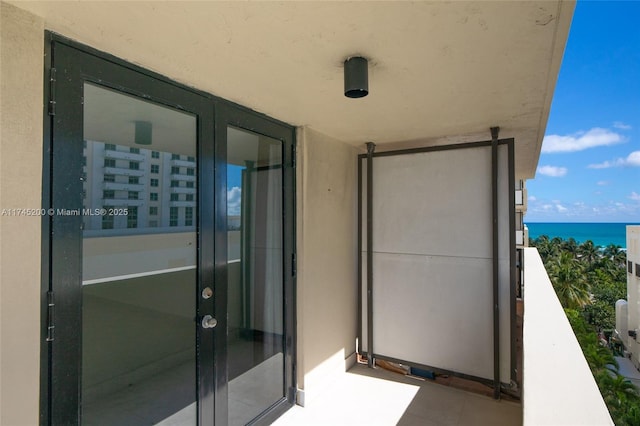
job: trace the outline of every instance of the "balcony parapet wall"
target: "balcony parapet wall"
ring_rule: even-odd
[[[523,426],[559,425],[614,425],[585,358],[568,320],[552,286],[537,249],[533,248],[525,248],[525,272],[523,350]]]

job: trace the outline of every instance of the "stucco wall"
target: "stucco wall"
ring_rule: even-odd
[[[354,359],[357,319],[356,244],[357,222],[357,149],[308,128],[303,128],[298,131],[297,211],[298,229],[298,278],[297,282],[298,316],[298,386],[305,391],[305,399],[311,398],[330,382],[336,373],[343,372]]]
[[[39,208],[41,204],[42,154],[43,145],[42,108],[44,27],[42,20],[4,3],[0,4],[0,209]],[[39,404],[40,270],[41,217],[36,216],[0,216],[0,425],[38,425]]]

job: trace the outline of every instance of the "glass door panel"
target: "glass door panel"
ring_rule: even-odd
[[[279,140],[229,126],[227,130],[227,206],[228,228],[228,303],[227,307],[228,329],[227,351],[229,388],[228,395],[229,425],[245,425],[282,399],[285,395],[284,373],[285,369],[285,332],[283,238],[283,143]]]
[[[196,388],[196,333],[197,243],[196,225],[197,199],[196,177],[197,127],[196,116],[85,82],[84,87],[84,104],[82,284],[82,424],[89,425],[197,424]]]

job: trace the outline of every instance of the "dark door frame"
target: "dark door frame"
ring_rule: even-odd
[[[296,271],[295,264],[295,160],[295,133],[294,128],[225,101],[217,101],[216,106],[216,123],[215,136],[216,142],[215,177],[217,182],[216,189],[216,247],[223,247],[216,251],[216,277],[220,274],[224,274],[224,278],[217,278],[216,282],[226,282],[227,254],[227,228],[220,228],[225,222],[221,219],[227,215],[227,127],[231,126],[280,140],[283,145],[283,250],[284,309],[285,317],[284,325],[285,341],[284,356],[285,360],[284,397],[255,419],[251,424],[270,424],[295,403],[296,387],[295,361],[296,357],[295,286]],[[217,399],[226,404],[216,411],[216,424],[223,424],[228,415],[226,402],[228,393],[226,377],[219,376],[219,381],[216,386]],[[216,312],[220,309],[227,299],[227,288],[215,289],[217,296]],[[219,370],[227,372],[226,356]],[[226,328],[226,318],[223,318],[224,328]]]
[[[85,81],[197,115],[198,155],[198,277],[194,295],[198,301],[194,324],[197,328],[198,373],[197,378],[198,424],[227,424],[226,315],[227,252],[226,247],[226,142],[226,126],[230,124],[282,140],[286,147],[285,152],[283,224],[285,231],[284,239],[285,297],[285,397],[256,419],[254,423],[266,423],[276,418],[294,403],[296,385],[295,362],[295,190],[294,185],[295,129],[291,126],[207,93],[190,88],[159,75],[51,32],[45,32],[45,47],[43,187],[42,206],[45,210],[82,208],[82,149],[83,139],[82,88]],[[82,218],[78,216],[59,216],[54,214],[42,216],[41,371],[40,424],[76,424],[80,423],[81,333],[78,327],[82,319],[81,297],[82,255]],[[200,329],[198,320],[205,314],[217,315],[220,323],[213,331]],[[216,297],[206,300],[199,297],[204,287],[216,286]],[[199,360],[212,360],[208,364]]]

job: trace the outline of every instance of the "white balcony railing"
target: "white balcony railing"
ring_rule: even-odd
[[[563,309],[556,295],[536,248],[525,248],[525,274],[523,342],[523,426],[556,425],[614,425],[588,365]]]
[[[171,160],[171,164],[172,166],[183,167],[196,167],[196,163],[195,161],[191,161],[179,159],[173,159]]]
[[[129,191],[140,192],[144,191],[144,185],[140,184],[119,183],[115,182],[104,182],[103,189],[108,190],[116,190]]]
[[[516,230],[515,232],[516,238],[516,245],[519,246],[523,246],[524,244],[524,231],[520,230]]]
[[[137,169],[133,169],[117,167],[110,167],[106,166],[104,169],[104,174],[122,175],[127,176],[135,176],[139,177],[144,176],[145,172],[144,168]]]
[[[134,206],[139,207],[145,204],[145,200],[139,199],[112,199],[101,199],[103,206],[120,207],[125,207]]]
[[[194,207],[195,209],[196,203],[195,201],[170,201],[169,204],[172,207]]]
[[[185,194],[196,194],[196,188],[178,187],[170,187],[170,193]]]
[[[117,159],[133,161],[141,162],[145,160],[145,155],[128,152],[112,150],[105,150],[104,153],[105,158]]]
[[[527,190],[525,189],[520,189],[515,191],[515,204],[516,210],[521,211],[526,211],[527,209]]]
[[[171,177],[172,180],[185,181],[195,182],[196,178],[194,175],[178,174],[172,174]]]

